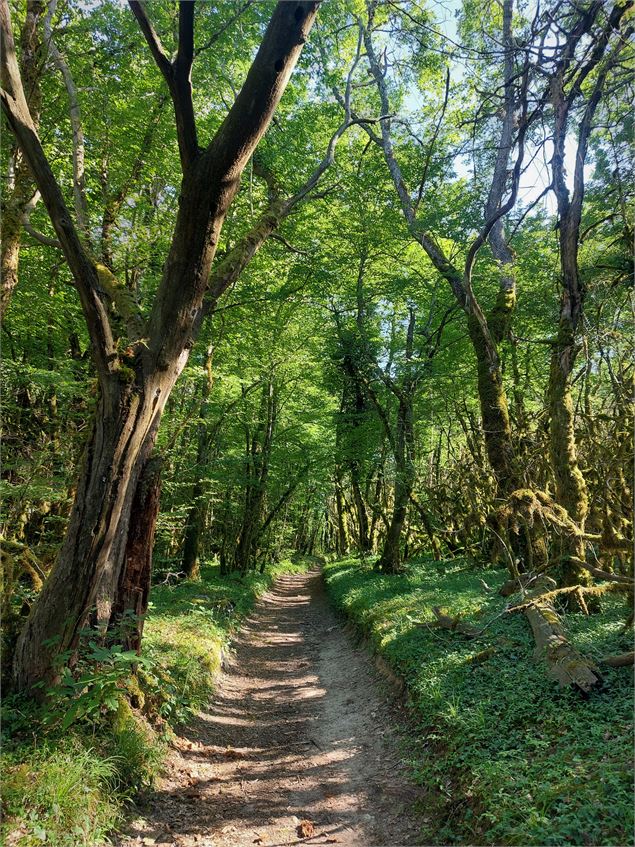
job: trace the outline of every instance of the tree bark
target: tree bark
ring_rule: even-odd
[[[261,528],[269,466],[277,415],[277,397],[272,373],[263,388],[259,425],[247,445],[245,489],[243,517],[234,559],[234,568],[245,574],[255,559]]]
[[[582,212],[585,190],[584,169],[593,121],[611,68],[617,63],[627,39],[619,32],[621,21],[633,3],[615,3],[596,42],[594,49],[573,74],[567,74],[572,56],[567,56],[550,79],[550,92],[554,110],[554,149],[552,160],[553,186],[558,205],[560,261],[562,293],[557,337],[552,349],[548,395],[550,418],[550,454],[556,485],[556,498],[583,532],[588,510],[588,496],[586,483],[578,462],[571,391],[571,377],[577,354],[576,336],[583,314],[585,290],[580,279],[578,257]],[[592,71],[596,71],[595,80],[586,101],[579,124],[572,192],[567,185],[565,166],[565,146],[570,124],[570,111],[573,103],[582,93],[582,84]],[[588,583],[590,577],[574,562],[585,558],[584,543],[579,539],[569,549],[572,559],[564,565],[564,581],[567,585]],[[578,28],[580,34],[590,30],[603,4],[596,4],[581,18]],[[613,49],[605,55],[613,37]]]
[[[349,553],[349,543],[343,499],[343,494],[341,486],[341,481],[337,479],[335,489],[337,520],[337,528],[336,551],[341,557]]]
[[[14,678],[18,689],[27,688],[36,681],[52,678],[55,655],[76,645],[81,629],[93,614],[99,628],[105,632],[110,622],[126,549],[133,498],[143,466],[153,446],[159,415],[148,398],[124,389],[119,400],[117,415],[112,415],[104,399],[100,398],[92,431],[85,451],[82,470],[66,536],[55,566],[37,599],[26,625],[17,642],[14,661]]]
[[[506,394],[502,378],[499,356],[496,345],[486,327],[471,314],[468,318],[468,331],[477,362],[477,383],[483,430],[487,455],[501,494],[506,494],[518,487],[516,470],[514,466],[515,450],[511,428]]]
[[[601,673],[594,663],[580,654],[570,643],[550,600],[541,596],[556,587],[554,580],[544,576],[537,579],[532,590],[526,597],[528,604],[524,610],[532,629],[536,646],[535,653],[536,659],[544,659],[547,663],[549,675],[562,687],[574,686],[585,694],[602,684]]]
[[[128,533],[123,567],[112,612],[113,625],[121,630],[118,634],[124,649],[140,652],[145,616],[147,612],[151,578],[153,544],[160,502],[162,457],[156,456],[150,458],[143,469],[132,502],[130,527]]]

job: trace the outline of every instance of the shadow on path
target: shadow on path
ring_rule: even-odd
[[[121,845],[158,844],[186,847],[278,847],[297,844],[337,844],[343,847],[381,845],[416,845],[418,828],[408,812],[419,791],[409,783],[400,762],[393,730],[394,710],[365,651],[354,647],[327,603],[319,570],[304,574],[283,576],[258,603],[233,643],[232,655],[211,705],[177,738],[166,775],[139,810],[141,816],[117,843]],[[299,838],[298,826],[302,820],[311,821],[314,834]]]

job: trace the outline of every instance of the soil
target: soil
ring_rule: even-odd
[[[164,776],[138,809],[139,815],[117,845],[161,844],[182,847],[229,847],[336,844],[345,847],[420,845],[413,806],[420,797],[400,759],[397,732],[400,705],[381,680],[367,651],[354,643],[328,605],[319,570],[284,577],[259,601],[234,642],[212,704],[176,739]]]

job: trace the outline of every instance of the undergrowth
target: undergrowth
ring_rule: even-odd
[[[423,818],[425,825],[422,843],[522,845],[633,845],[633,669],[603,667],[604,688],[584,699],[571,690],[559,690],[533,656],[534,644],[528,623],[521,613],[504,614],[505,601],[496,591],[507,578],[506,571],[474,571],[461,560],[449,562],[416,561],[403,576],[383,575],[352,558],[325,565],[326,586],[336,606],[347,614],[406,683],[413,720],[408,733],[408,759],[418,781],[427,789]],[[566,627],[576,647],[595,658],[632,649],[632,634],[622,632],[626,614],[623,598],[603,597],[600,615],[566,615]],[[435,604],[481,626],[489,624],[479,639],[471,641],[433,625]]]
[[[268,568],[265,574],[220,577],[216,565],[203,566],[200,580],[153,586],[140,663],[115,645],[105,649],[88,632],[77,663],[48,694],[42,706],[13,696],[4,699],[2,717],[2,843],[23,847],[46,844],[55,847],[89,847],[102,843],[121,819],[124,803],[144,786],[151,785],[159,771],[167,743],[175,726],[184,722],[207,702],[214,690],[214,678],[231,635],[257,599],[279,574],[306,570],[306,564],[285,561]],[[136,676],[131,674],[131,665],[138,664]]]

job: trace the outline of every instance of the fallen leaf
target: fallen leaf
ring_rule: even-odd
[[[242,758],[243,754],[239,751],[229,747],[228,747],[222,752],[228,758],[235,759]]]
[[[309,820],[302,820],[297,828],[297,833],[299,837],[303,838],[307,838],[312,837],[315,833],[314,824]]]

